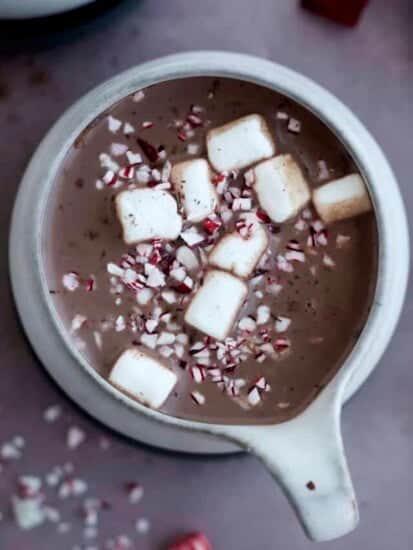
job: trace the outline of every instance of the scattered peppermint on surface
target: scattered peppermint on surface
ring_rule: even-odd
[[[73,426],[68,429],[66,440],[67,445],[69,449],[74,450],[80,446],[86,439],[86,435],[84,431],[77,426]]]

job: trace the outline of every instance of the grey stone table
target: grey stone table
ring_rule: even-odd
[[[198,529],[207,533],[217,550],[301,550],[310,548],[281,492],[257,461],[247,456],[220,458],[201,458],[167,454],[126,440],[87,417],[53,385],[32,353],[17,320],[8,282],[7,237],[11,211],[18,183],[28,159],[46,130],[73,101],[103,80],[132,65],[160,55],[189,49],[220,48],[257,54],[292,67],[326,86],[353,109],[385,149],[398,177],[409,210],[413,207],[412,166],[412,103],[413,63],[408,41],[413,27],[413,10],[408,10],[409,0],[372,0],[358,28],[346,29],[302,11],[293,0],[150,0],[129,2],[125,9],[94,25],[90,25],[38,48],[23,34],[5,47],[0,34],[0,317],[0,445],[19,435],[26,441],[22,459],[4,462],[0,476],[0,550],[70,550],[78,543],[103,548],[106,540],[124,532],[133,539],[133,548],[158,550],[177,534]],[[412,347],[413,303],[411,291],[396,335],[373,377],[346,409],[344,416],[344,435],[361,509],[362,521],[358,530],[348,538],[323,545],[327,550],[406,550],[413,547],[413,384]],[[83,521],[78,509],[84,496],[60,501],[54,497],[55,489],[48,489],[48,502],[57,502],[63,519],[27,532],[19,531],[10,516],[9,501],[17,476],[27,473],[42,476],[54,467],[71,461],[75,476],[87,481],[89,495],[107,499],[112,507],[101,512],[97,539],[84,539]],[[87,438],[75,451],[66,449],[66,430],[73,425],[83,428]],[[123,485],[131,480],[142,484],[145,492],[141,503],[130,505]],[[63,415],[53,423],[43,421],[43,411],[52,404],[60,404]],[[151,523],[148,534],[139,534],[134,526],[137,518],[147,518]]]

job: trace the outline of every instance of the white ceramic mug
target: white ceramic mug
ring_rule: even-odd
[[[40,145],[24,176],[14,210],[10,244],[11,279],[21,319],[35,350],[51,374],[69,395],[96,417],[121,432],[161,447],[197,452],[226,452],[242,448],[250,451],[261,459],[288,496],[309,536],[316,541],[330,540],[352,531],[358,523],[357,503],[346,463],[340,429],[340,417],[343,404],[360,386],[372,371],[385,349],[395,328],[403,302],[408,278],[409,251],[406,215],[395,178],[381,150],[366,129],[344,105],[324,89],[297,73],[268,61],[248,56],[222,52],[194,52],[165,57],[134,68],[106,82],[82,98],[55,125]],[[122,394],[95,372],[73,346],[55,311],[48,292],[40,252],[41,229],[47,197],[60,163],[76,137],[98,114],[123,97],[136,90],[165,80],[195,75],[206,75],[239,78],[276,90],[305,106],[326,123],[343,143],[365,177],[374,205],[379,234],[379,254],[377,287],[368,320],[353,350],[337,374],[309,407],[293,420],[274,426],[240,426],[216,425],[178,419],[150,409]]]

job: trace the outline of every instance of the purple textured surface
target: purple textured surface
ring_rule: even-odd
[[[7,258],[7,235],[14,196],[27,161],[47,129],[72,102],[101,81],[130,66],[163,54],[192,49],[221,48],[260,55],[294,68],[321,83],[351,107],[382,145],[397,175],[408,207],[413,205],[411,179],[413,66],[410,41],[413,13],[406,0],[372,0],[355,30],[344,28],[300,10],[296,2],[287,0],[206,0],[155,0],[133,3],[109,25],[101,25],[37,52],[20,41],[18,54],[9,46],[0,56],[0,166],[2,197],[0,204],[0,338],[1,373],[0,390],[0,445],[18,434],[27,440],[22,459],[5,463],[0,474],[0,550],[70,550],[76,545],[104,547],[104,540],[124,532],[132,537],[136,550],[159,550],[178,533],[200,529],[208,534],[216,550],[302,550],[310,548],[282,494],[258,462],[247,456],[210,459],[167,454],[127,441],[87,417],[56,388],[33,355],[19,325],[9,289]],[[412,543],[411,497],[413,493],[413,385],[411,329],[413,322],[413,303],[411,291],[396,335],[373,377],[344,412],[344,439],[361,509],[361,525],[357,531],[344,539],[322,545],[329,550],[407,550]],[[98,539],[86,541],[79,510],[83,497],[60,502],[48,489],[49,504],[56,502],[72,529],[61,535],[52,523],[27,532],[20,532],[10,517],[9,500],[18,474],[42,475],[67,460],[72,462],[77,476],[88,481],[88,494],[108,499],[114,506],[101,514]],[[78,450],[69,451],[64,440],[68,426],[81,426],[88,436]],[[146,492],[140,504],[130,505],[122,485],[133,479],[142,483]],[[45,408],[54,403],[62,405],[63,416],[53,424],[46,424],[41,417]],[[138,517],[148,518],[152,524],[148,535],[138,535],[133,524]],[[109,450],[99,447],[102,436],[110,442]]]

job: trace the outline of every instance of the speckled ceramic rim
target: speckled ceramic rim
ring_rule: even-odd
[[[326,90],[294,71],[259,58],[224,52],[192,52],[165,57],[133,68],[102,84],[81,99],[63,115],[43,140],[28,166],[18,194],[13,215],[10,244],[10,262],[12,283],[17,306],[25,329],[34,348],[49,372],[76,402],[105,423],[127,435],[164,448],[203,453],[230,452],[240,448],[215,437],[220,431],[219,426],[177,419],[146,408],[116,390],[91,368],[73,346],[55,311],[48,293],[40,257],[40,237],[45,204],[58,167],[75,138],[97,115],[128,94],[155,83],[176,78],[204,75],[238,78],[271,88],[302,104],[324,121],[345,145],[366,178],[374,204],[379,228],[379,268],[376,292],[369,318],[357,344],[337,375],[329,385],[341,392],[343,401],[348,399],[363,383],[372,371],[383,353],[394,331],[404,299],[408,274],[408,235],[405,211],[394,175],[381,150],[366,129],[346,107]],[[133,424],[145,423],[144,434]],[[72,368],[69,376],[63,370]]]

